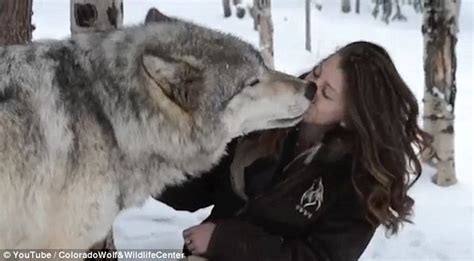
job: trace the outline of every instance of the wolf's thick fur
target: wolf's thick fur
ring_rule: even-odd
[[[296,123],[309,104],[309,100],[305,96],[306,83],[292,77],[267,69],[257,51],[237,38],[182,21],[174,19],[165,22],[125,28],[113,32],[84,35],[61,41],[38,42],[25,46],[0,47],[0,195],[2,199],[0,219],[0,248],[87,248],[107,234],[116,215],[121,209],[141,204],[152,192],[156,194],[166,185],[183,181],[188,174],[193,175],[209,169],[225,152],[225,146],[232,138],[254,130],[289,126]]]

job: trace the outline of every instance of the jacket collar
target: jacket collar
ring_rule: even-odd
[[[318,158],[318,162],[332,162],[337,161],[349,153],[350,148],[346,138],[348,134],[343,130],[337,130],[332,132],[330,136],[325,136],[321,142],[309,149],[292,158],[292,153],[297,143],[299,127],[289,128],[286,137],[282,140],[277,156],[278,167],[273,178],[273,184],[278,183],[288,178],[286,174],[292,172],[291,169],[301,167],[301,163],[308,165]],[[248,200],[248,196],[245,193],[245,168],[249,166],[257,160],[261,158],[275,156],[274,151],[264,146],[260,146],[257,139],[251,139],[243,137],[238,140],[234,157],[230,166],[230,176],[233,191],[244,200]]]

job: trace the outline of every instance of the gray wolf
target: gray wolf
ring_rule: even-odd
[[[65,248],[86,249],[105,237],[120,209],[141,205],[150,194],[157,194],[167,185],[179,183],[212,167],[225,152],[226,144],[233,138],[255,130],[290,126],[299,122],[315,91],[314,86],[293,77],[267,69],[257,51],[250,45],[232,36],[177,19],[153,22],[109,32],[76,35],[66,40],[36,42],[23,46],[0,47],[0,196],[2,200],[0,220],[0,248]]]

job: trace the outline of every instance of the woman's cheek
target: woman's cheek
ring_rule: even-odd
[[[318,118],[317,107],[313,104],[311,104],[307,111],[304,113],[303,117],[303,121],[307,122],[308,123],[317,123]]]

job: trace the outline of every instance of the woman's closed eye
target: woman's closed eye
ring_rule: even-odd
[[[334,91],[326,84],[324,84],[322,90],[322,96],[327,99],[330,100],[334,100],[334,96],[333,98],[334,93],[333,93]],[[332,94],[329,94],[330,93]]]
[[[328,95],[326,89],[328,89],[324,87],[322,90],[322,94],[324,98],[331,100],[331,99]]]

